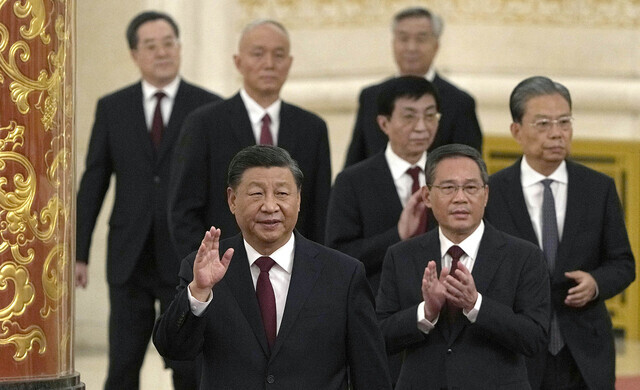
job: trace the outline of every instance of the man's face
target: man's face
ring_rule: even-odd
[[[547,175],[553,172],[570,153],[572,134],[572,127],[570,121],[568,126],[562,126],[563,121],[571,117],[571,110],[568,102],[559,94],[537,96],[530,99],[526,102],[522,123],[512,123],[511,128],[512,135],[521,146],[529,164],[538,172]],[[547,122],[547,128],[550,121],[555,121],[559,119],[559,123],[551,123],[550,128],[544,129],[540,126],[533,125]]]
[[[439,47],[438,38],[433,34],[432,23],[427,17],[407,17],[398,22],[393,32],[393,48],[395,60],[401,75],[407,75],[424,76],[430,67]]]
[[[426,94],[416,100],[406,97],[401,97],[396,99],[391,117],[380,115],[377,117],[378,123],[383,132],[388,136],[391,147],[394,152],[403,159],[413,164],[417,162],[433,141],[437,131],[438,123],[438,114],[435,100],[432,95]]]
[[[455,156],[441,160],[436,167],[434,180],[431,188],[423,187],[423,199],[426,205],[431,208],[436,219],[445,236],[455,243],[459,243],[469,236],[479,226],[484,214],[484,210],[488,200],[488,187],[483,184],[480,169],[474,160],[466,157]],[[463,188],[459,188],[449,195],[445,194],[440,187],[461,186],[476,187],[477,191],[474,195],[468,195]]]
[[[162,19],[158,19],[141,24],[137,31],[138,42],[136,48],[131,50],[131,55],[134,61],[139,68],[143,79],[155,86],[159,88],[163,87],[172,81],[177,77],[180,64],[180,44],[171,25],[166,21]]]
[[[301,198],[292,173],[288,167],[254,167],[246,170],[242,175],[240,182],[235,190],[231,188],[227,189],[229,207],[235,218],[245,240],[254,248],[264,255],[269,255],[288,241],[297,222]]]
[[[249,95],[258,101],[264,98],[272,99],[277,97],[287,77],[293,59],[290,55],[290,43],[284,32],[272,24],[267,23],[258,26],[245,33],[240,41],[238,52],[233,58],[238,71],[242,74],[244,81],[244,87]]]

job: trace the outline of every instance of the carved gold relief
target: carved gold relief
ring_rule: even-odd
[[[34,290],[33,286],[29,280],[29,274],[26,268],[11,262],[5,262],[0,267],[0,290],[6,290],[8,286],[8,281],[13,281],[14,295],[12,300],[6,307],[0,308],[0,321],[5,321],[10,319],[14,316],[19,316],[24,312],[26,308],[34,299]],[[2,341],[0,336],[0,342]]]
[[[23,5],[18,2],[14,3],[14,12],[17,17],[22,18],[26,18],[31,14],[32,18],[28,29],[23,25],[20,29],[21,36],[26,39],[32,39],[39,36],[44,44],[50,44],[50,37],[45,30],[46,17],[45,8],[42,0],[38,1],[31,1],[27,0]]]
[[[15,361],[21,361],[25,359],[30,351],[33,349],[35,343],[39,344],[38,353],[43,355],[46,351],[46,338],[41,328],[35,325],[32,325],[23,330],[17,323],[9,321],[3,321],[2,324],[0,336],[0,345],[7,345],[12,344],[15,346],[16,350],[13,357]]]
[[[56,311],[59,302],[66,292],[66,286],[63,282],[63,275],[65,268],[69,265],[63,243],[55,246],[48,254],[43,268],[42,277],[42,284],[45,294],[45,304],[40,313],[44,318],[48,317],[51,311]]]

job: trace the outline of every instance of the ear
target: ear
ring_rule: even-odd
[[[391,119],[386,116],[382,115],[377,115],[376,119],[379,126],[382,131],[388,136],[388,125],[390,120]]]
[[[522,126],[520,123],[512,122],[510,126],[510,131],[514,139],[519,143],[520,143],[520,138],[521,126]]]
[[[489,196],[489,187],[487,184],[485,188],[484,203],[484,207],[486,207],[488,202]]]
[[[431,202],[430,198],[431,192],[428,186],[426,185],[422,187],[421,188],[421,192],[423,203],[429,208],[431,208]]]
[[[239,55],[238,54],[234,54],[233,57],[233,61],[235,66],[238,71],[240,71],[241,59]]]
[[[231,213],[235,215],[236,204],[236,198],[237,198],[234,190],[230,187],[228,187],[227,190],[227,197],[229,208],[231,212]]]

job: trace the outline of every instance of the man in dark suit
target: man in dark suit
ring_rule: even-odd
[[[395,15],[392,28],[394,57],[400,75],[412,75],[425,78],[434,84],[439,93],[441,118],[439,123],[438,132],[429,149],[432,150],[441,145],[452,143],[460,143],[469,145],[480,151],[482,144],[482,135],[475,110],[475,102],[472,97],[452,84],[435,72],[433,65],[433,60],[439,47],[439,41],[443,28],[443,20],[437,15],[423,7],[412,7],[401,11]],[[378,127],[376,98],[385,82],[364,88],[360,95],[356,122],[344,166],[349,166],[374,155],[385,148],[388,138]]]
[[[218,96],[185,82],[178,76],[180,60],[180,48],[178,28],[172,18],[165,14],[154,12],[143,12],[132,20],[126,32],[132,57],[141,72],[142,81],[102,98],[98,103],[85,168],[77,197],[76,284],[83,287],[87,286],[89,251],[93,229],[112,176],[116,178],[115,200],[110,220],[107,263],[110,302],[109,333],[109,369],[105,389],[137,389],[139,385],[139,373],[151,334],[156,316],[154,305],[159,299],[162,312],[173,299],[178,282],[179,258],[170,242],[166,213],[168,175],[173,148],[183,121],[188,113],[203,104],[220,99]],[[191,389],[196,385],[192,367],[173,365],[175,388]]]
[[[493,175],[490,180],[492,194],[487,209],[486,218],[498,228],[538,245],[544,250],[549,269],[551,283],[552,311],[549,346],[527,362],[531,384],[534,389],[613,389],[615,381],[615,353],[611,322],[604,302],[624,290],[635,279],[635,267],[620,203],[613,179],[568,159],[573,131],[570,93],[564,86],[545,77],[531,77],[519,83],[511,94],[510,105],[512,118],[511,133],[523,150],[523,157],[513,165]]]
[[[225,173],[230,160],[242,148],[256,144],[274,144],[286,149],[298,163],[305,175],[300,216],[297,227],[302,234],[317,242],[323,242],[326,208],[328,203],[331,181],[331,173],[328,134],[325,122],[316,115],[281,100],[279,94],[288,74],[292,62],[288,33],[280,23],[270,20],[258,20],[248,25],[244,30],[239,43],[238,52],[234,57],[235,66],[243,76],[243,88],[233,97],[219,104],[205,106],[195,112],[186,120],[176,152],[172,172],[169,219],[173,241],[180,254],[184,256],[197,249],[203,232],[215,223],[223,233],[223,238],[232,236],[238,232],[238,228],[227,207]]]
[[[283,148],[264,145],[254,145],[241,150],[230,163],[228,177],[228,205],[240,228],[241,234],[219,242],[221,231],[213,227],[207,232],[198,250],[183,260],[180,274],[181,282],[178,296],[156,324],[153,340],[161,355],[171,359],[191,359],[202,351],[204,359],[201,389],[262,389],[267,387],[277,389],[346,389],[349,380],[353,389],[391,389],[384,354],[384,343],[377,324],[373,307],[373,296],[367,284],[363,265],[351,257],[308,240],[294,230],[301,203],[302,171]]]
[[[384,260],[381,282],[376,302],[388,353],[404,351],[405,357],[396,389],[529,389],[524,355],[533,355],[545,347],[549,314],[549,279],[540,250],[533,244],[500,232],[482,220],[485,206],[489,197],[488,178],[486,167],[478,151],[466,145],[453,144],[440,147],[429,153],[426,168],[426,186],[422,188],[423,200],[432,210],[440,227],[408,241],[396,244],[388,250]]]

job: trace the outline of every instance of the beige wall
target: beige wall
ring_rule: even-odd
[[[147,1],[113,0],[106,2],[77,0],[77,79],[76,130],[78,179],[82,172],[96,101],[100,96],[137,80],[138,74],[129,57],[124,34],[127,23],[139,11],[149,8],[161,9],[174,15],[182,30],[183,74],[187,79],[229,97],[241,85],[231,60],[239,31],[246,22],[257,17],[272,17],[282,21],[290,30],[294,62],[289,81],[283,92],[284,99],[319,113],[329,124],[334,176],[342,166],[352,127],[359,88],[395,73],[390,51],[389,20],[395,11],[411,3],[406,1],[378,0],[234,0]],[[536,74],[547,75],[565,84],[572,91],[576,123],[575,138],[639,139],[640,87],[640,4],[623,0],[517,0],[511,1],[437,0],[421,3],[442,13],[447,22],[436,62],[438,70],[476,97],[482,129],[489,134],[507,135],[510,121],[507,104],[510,91],[522,78]],[[111,204],[111,196],[106,199],[95,233],[91,254],[90,284],[87,290],[77,292],[76,346],[106,346],[108,299],[104,271],[106,223]]]

